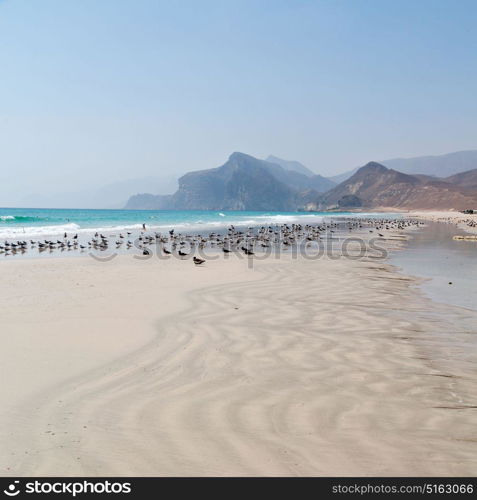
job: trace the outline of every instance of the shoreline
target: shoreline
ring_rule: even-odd
[[[17,366],[16,387],[9,387],[10,395],[24,393],[2,413],[2,428],[9,428],[9,435],[2,437],[1,475],[31,475],[177,475],[472,475],[476,471],[472,388],[475,383],[472,354],[465,349],[471,336],[464,330],[474,316],[449,306],[438,307],[413,286],[420,280],[400,274],[382,258],[295,260],[283,253],[280,260],[257,260],[252,271],[239,259],[213,261],[204,268],[194,268],[190,262],[137,261],[126,255],[105,264],[88,259],[29,260],[33,276],[30,283],[18,284],[27,274],[18,260],[5,265],[3,279],[11,280],[16,296],[3,292],[11,324],[21,333],[33,323],[36,330],[24,342],[4,350],[10,363],[26,352],[31,355],[24,367]],[[49,380],[36,380],[37,387],[25,393],[26,381],[40,372],[49,372]],[[62,338],[59,320],[66,331],[73,329],[69,339]],[[42,356],[50,356],[47,364],[31,365]],[[65,364],[52,371],[50,367],[66,356]],[[59,336],[46,336],[52,323]],[[465,326],[448,338],[455,325]],[[11,365],[2,365],[11,377]],[[398,240],[385,245],[403,246]],[[45,342],[44,352],[34,350]]]
[[[460,212],[446,211],[411,211],[406,214],[409,218],[414,218],[420,220],[444,223],[453,224],[458,228],[470,234],[477,234],[477,213],[471,214],[464,214]]]
[[[420,288],[426,295],[438,304],[445,304],[477,310],[477,289],[475,285],[477,281],[476,252],[477,250],[475,236],[469,236],[465,229],[448,222],[434,221],[426,221],[425,225],[414,232],[406,245],[406,252],[395,252],[390,255],[390,263],[397,266],[403,273],[423,278]]]
[[[263,252],[263,242],[267,248],[272,246],[282,252],[281,243],[289,237],[284,233],[296,232],[296,227],[302,228],[305,236],[291,242],[301,244],[309,241],[305,238],[311,230],[312,241],[322,243],[333,239],[335,232],[352,236],[360,232],[359,228],[366,226],[373,232],[377,226],[390,226],[382,232],[393,233],[402,224],[409,228],[417,223],[398,218],[388,218],[381,214],[375,213],[366,217],[356,216],[330,217],[329,220],[319,215],[319,221],[311,220],[277,222],[267,224],[263,221],[245,225],[224,225],[214,231],[181,233],[174,228],[163,233],[147,229],[137,230],[133,232],[106,232],[67,233],[47,239],[33,240],[29,239],[4,241],[0,248],[0,257],[6,261],[20,259],[79,257],[89,256],[99,261],[107,261],[124,254],[142,257],[144,250],[161,257],[165,248],[172,252],[183,245],[191,252],[200,252],[204,249],[220,251],[223,246],[231,246],[236,241],[235,247],[240,251],[240,243],[255,245],[254,249]],[[271,231],[266,233],[265,228]],[[233,230],[232,234],[228,231]]]

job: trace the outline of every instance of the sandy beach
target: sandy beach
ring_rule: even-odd
[[[324,257],[315,261],[283,254],[280,259],[255,260],[251,270],[247,259],[221,258],[195,268],[189,260],[139,260],[125,254],[104,264],[88,257],[1,262],[2,346],[0,469],[2,475],[138,476],[173,476],[474,475],[477,471],[475,371],[475,311],[432,303],[418,290],[416,279],[399,274],[387,262],[372,255],[360,260]]]

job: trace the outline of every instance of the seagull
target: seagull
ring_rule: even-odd
[[[246,255],[254,255],[254,252],[245,247],[240,248],[243,250]]]
[[[196,265],[200,265],[204,263],[205,261],[204,259],[200,259],[200,258],[194,256],[193,259],[194,264]]]

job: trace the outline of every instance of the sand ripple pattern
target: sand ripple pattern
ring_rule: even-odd
[[[256,264],[262,280],[208,288],[190,297],[190,307],[185,314],[160,322],[156,340],[135,353],[38,396],[35,413],[24,418],[37,419],[35,436],[25,436],[27,451],[18,461],[19,475],[191,475],[195,476],[248,475],[473,475],[477,473],[476,399],[472,400],[472,387],[476,380],[474,359],[468,358],[458,365],[443,364],[448,357],[449,343],[444,342],[451,326],[433,313],[432,304],[410,287],[412,280],[398,274],[381,262],[327,262],[288,262]],[[470,331],[453,332],[456,352],[464,353],[472,337]]]

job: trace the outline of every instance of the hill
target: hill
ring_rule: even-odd
[[[319,202],[327,207],[355,207],[378,208],[390,207],[405,209],[464,209],[477,207],[477,191],[464,188],[448,180],[437,179],[424,175],[410,175],[388,168],[378,162],[371,162],[361,168],[351,177],[320,197]]]
[[[466,189],[470,189],[477,190],[477,168],[464,172],[459,173],[448,177],[443,180],[462,187]]]

